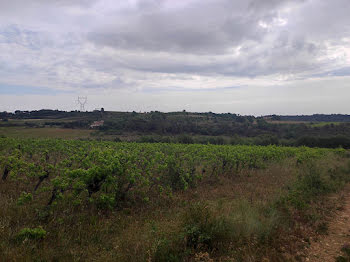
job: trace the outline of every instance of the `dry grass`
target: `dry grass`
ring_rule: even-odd
[[[210,199],[218,200],[222,201],[236,199],[246,199],[251,202],[262,202],[266,203],[282,191],[284,186],[291,183],[296,176],[295,159],[290,159],[283,161],[283,164],[279,163],[271,163],[267,169],[246,169],[237,174],[228,174],[209,180],[203,181],[199,187],[188,192],[185,197],[189,199],[195,199],[199,201],[204,201]]]

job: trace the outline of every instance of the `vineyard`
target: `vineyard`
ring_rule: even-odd
[[[301,209],[310,203],[302,198],[307,190],[307,198],[315,196],[302,186],[308,185],[314,190],[313,182],[325,187],[323,191],[332,192],[347,180],[344,169],[340,172],[337,168],[344,165],[347,152],[342,149],[324,149],[300,147],[257,146],[195,145],[156,143],[152,144],[142,143],[107,142],[49,139],[50,140],[0,138],[0,169],[1,175],[0,190],[1,198],[6,199],[7,213],[3,211],[0,215],[1,240],[0,251],[9,254],[23,242],[31,241],[32,249],[19,257],[25,260],[42,255],[45,249],[55,249],[44,244],[50,238],[55,241],[54,233],[50,231],[50,227],[64,227],[64,218],[71,215],[70,220],[85,217],[88,224],[92,223],[88,217],[103,221],[118,217],[124,221],[130,212],[136,216],[143,217],[142,212],[149,214],[145,210],[155,211],[170,205],[179,213],[188,208],[174,204],[180,196],[195,191],[207,182],[216,187],[221,186],[214,182],[224,178],[230,181],[248,170],[267,174],[271,165],[283,166],[288,162],[293,168],[293,183],[279,199],[267,204],[269,209],[277,203],[291,206],[296,209]],[[138,261],[144,261],[147,257],[151,260],[158,261],[180,261],[187,259],[193,259],[194,255],[200,251],[212,253],[218,252],[220,246],[211,235],[217,228],[206,231],[192,221],[199,211],[199,220],[207,216],[209,220],[217,216],[204,213],[203,209],[194,208],[188,203],[192,211],[190,221],[196,224],[184,233],[180,230],[180,240],[162,236],[160,242],[159,235],[152,240],[148,239],[150,247],[145,247]],[[314,163],[328,161],[326,176],[320,178],[311,173],[311,182],[294,174],[296,172],[315,169]],[[250,202],[250,209],[264,214],[254,215],[256,220],[263,224],[271,220],[272,214],[259,208],[255,209],[254,204]],[[25,225],[21,218],[8,217],[9,213],[29,217]],[[65,262],[83,256],[78,254],[66,254]],[[226,240],[230,243],[239,241],[231,236]],[[250,239],[257,233],[253,230],[246,237]],[[121,255],[118,260],[131,259]],[[277,230],[279,225],[270,226]],[[219,225],[228,225],[225,221]],[[206,233],[202,236],[203,229]],[[105,243],[101,246],[109,246]]]
[[[265,147],[253,146],[222,146],[200,145],[158,144],[149,144],[98,142],[64,141],[60,140],[24,140],[0,139],[1,154],[2,180],[15,180],[28,186],[28,192],[23,192],[24,195],[33,194],[40,198],[48,194],[48,206],[63,198],[72,199],[77,205],[88,199],[96,204],[111,208],[122,205],[127,201],[148,201],[150,196],[158,197],[159,194],[169,194],[177,190],[185,190],[196,185],[201,179],[210,176],[217,176],[227,173],[233,175],[246,168],[263,168],[268,162],[279,161],[293,156],[299,164],[308,159],[319,158],[331,152],[332,150],[303,148],[296,148],[269,146]],[[335,152],[343,152],[339,150]],[[29,185],[33,185],[31,189]]]

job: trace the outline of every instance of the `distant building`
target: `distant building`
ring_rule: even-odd
[[[104,120],[100,120],[102,121],[94,121],[90,126],[90,128],[94,128],[98,127],[103,126],[104,122]]]
[[[103,113],[104,112],[104,108],[98,109],[100,108],[96,108],[92,111],[95,112],[99,112]]]

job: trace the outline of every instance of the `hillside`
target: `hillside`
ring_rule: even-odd
[[[0,135],[15,137],[36,137],[36,133],[43,137],[82,138],[87,139],[144,142],[160,142],[212,144],[278,145],[293,146],[301,146],[334,148],[341,147],[350,148],[350,123],[344,122],[347,116],[343,115],[321,115],[309,116],[308,119],[328,120],[333,122],[312,122],[304,121],[304,116],[289,117],[280,116],[264,117],[244,116],[228,113],[224,114],[179,112],[165,113],[155,111],[147,113],[125,112],[109,112],[102,109],[91,112],[80,112],[76,111],[68,112],[54,110],[26,111],[17,111],[13,113],[0,113],[1,120],[0,125]],[[93,123],[102,123],[97,126]]]

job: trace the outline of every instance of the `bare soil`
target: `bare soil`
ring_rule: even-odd
[[[342,209],[337,211],[336,214],[333,218],[329,223],[328,231],[327,235],[321,236],[315,241],[311,243],[306,255],[305,261],[313,262],[317,262],[321,261],[326,262],[334,262],[338,256],[341,256],[342,254],[341,248],[346,244],[350,244],[350,185],[348,185],[344,192],[344,204]]]

